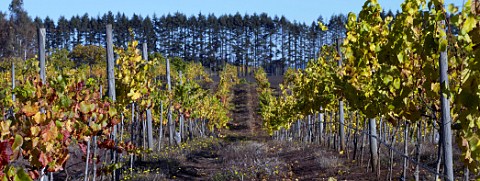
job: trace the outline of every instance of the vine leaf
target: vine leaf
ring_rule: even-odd
[[[20,148],[23,144],[23,137],[17,134],[16,136],[15,134],[15,138],[14,141],[12,145],[12,150],[16,150]]]
[[[23,168],[19,168],[21,169],[17,170],[16,175],[15,173],[14,181],[32,181],[32,180],[28,174],[27,174]]]
[[[476,27],[477,21],[473,16],[469,16],[465,21],[463,27],[462,25],[461,32],[462,34],[466,34],[472,30]]]
[[[11,144],[7,141],[3,141],[1,142],[0,143],[0,167],[2,167],[6,165],[10,162],[10,157],[13,153],[11,146]]]
[[[38,106],[34,105],[33,106],[29,103],[31,102],[27,102],[27,104],[22,108],[22,112],[28,117],[34,116],[35,114],[39,112],[39,110]]]

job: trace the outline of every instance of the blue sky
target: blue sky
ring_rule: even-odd
[[[250,14],[266,12],[270,16],[278,15],[279,16],[283,15],[290,20],[294,21],[310,23],[321,15],[327,20],[332,14],[336,14],[352,12],[359,12],[365,0],[24,0],[24,7],[32,18],[38,16],[42,18],[48,16],[56,21],[59,16],[63,15],[68,18],[74,15],[87,13],[91,16],[103,15],[106,12],[111,11],[115,14],[118,12],[123,12],[130,17],[134,13],[144,16],[156,14],[159,15],[178,12],[184,13],[189,16],[201,12],[204,14],[213,13],[216,15],[227,14],[234,14],[238,12],[242,15],[246,13]],[[385,10],[391,9],[394,11],[398,9],[403,0],[378,0]],[[0,0],[0,11],[8,11],[8,6],[11,0]],[[446,3],[455,3],[460,6],[464,0],[446,0]]]

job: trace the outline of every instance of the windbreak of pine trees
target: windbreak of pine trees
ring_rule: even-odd
[[[159,16],[155,15],[143,17],[135,13],[131,18],[122,13],[114,14],[110,11],[102,16],[93,17],[86,14],[69,18],[62,16],[56,21],[48,17],[31,19],[23,8],[23,0],[13,0],[10,6],[10,17],[5,13],[0,12],[0,57],[26,57],[35,55],[35,30],[39,27],[46,27],[46,49],[65,49],[70,50],[77,45],[104,45],[105,24],[113,24],[114,32],[114,45],[125,48],[133,33],[135,39],[148,44],[148,50],[189,60],[202,62],[203,66],[216,67],[222,66],[226,62],[238,65],[262,66],[270,73],[282,73],[286,67],[304,68],[306,61],[317,58],[321,45],[334,43],[336,38],[344,36],[346,16],[342,14],[338,15],[332,15],[327,22],[321,16],[310,24],[291,21],[284,17],[270,16],[265,13],[248,15],[235,14],[216,16],[212,14],[205,15],[201,14],[189,16],[181,13],[177,13]],[[329,31],[321,31],[317,22],[321,22],[327,25]],[[394,15],[390,12],[384,14]]]

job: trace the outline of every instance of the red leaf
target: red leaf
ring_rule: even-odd
[[[41,166],[46,167],[49,161],[48,160],[47,155],[46,155],[42,152],[41,151],[39,158],[39,162],[43,165]]]
[[[110,124],[109,125],[113,126],[119,124],[120,122],[120,120],[115,118],[113,118],[110,120]]]
[[[83,81],[82,81],[78,83],[77,84],[77,90],[82,90],[84,85],[85,85]]]
[[[69,142],[71,134],[70,133],[68,130],[65,129],[60,132],[63,134],[63,140],[62,140],[65,145],[69,145],[70,144],[70,140]]]
[[[10,142],[6,141],[2,141],[4,142],[0,142],[0,167],[2,168],[10,162],[10,157],[13,153]]]
[[[100,148],[113,149],[115,146],[115,142],[111,139],[107,139],[102,142],[98,144],[99,149]]]

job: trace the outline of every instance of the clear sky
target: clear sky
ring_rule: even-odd
[[[200,13],[205,14],[214,13],[215,15],[228,14],[234,14],[238,12],[242,15],[246,13],[250,14],[266,12],[270,16],[278,15],[279,16],[283,15],[291,21],[305,22],[309,24],[321,15],[326,19],[335,14],[354,12],[359,13],[365,0],[24,0],[24,7],[32,18],[37,16],[44,18],[48,16],[56,21],[61,14],[68,18],[74,15],[82,15],[87,12],[90,16],[102,15],[110,10],[115,14],[118,12],[123,12],[130,17],[134,13],[144,16],[156,14],[159,15],[178,12],[184,13],[188,16]],[[385,10],[391,9],[396,12],[403,0],[378,0]],[[0,11],[6,12],[11,1],[9,0],[0,0]],[[460,6],[464,0],[446,0],[446,3],[454,3]]]

